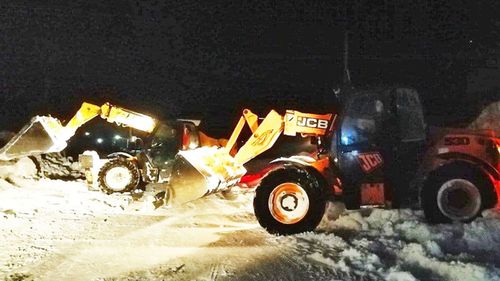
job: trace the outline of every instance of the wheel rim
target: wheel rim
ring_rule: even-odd
[[[295,224],[303,219],[309,210],[309,199],[307,194],[302,187],[295,183],[284,183],[275,187],[271,193],[269,199],[268,204],[271,215],[279,222],[285,224]]]
[[[125,167],[115,167],[111,169],[106,173],[105,180],[107,187],[114,191],[122,191],[127,188],[131,181],[132,177],[130,170]]]
[[[438,206],[441,212],[447,217],[455,221],[463,221],[471,219],[477,215],[481,207],[481,196],[477,187],[469,181],[464,179],[453,179],[444,183],[440,188],[438,192],[437,199]]]

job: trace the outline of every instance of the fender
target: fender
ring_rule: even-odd
[[[273,171],[284,167],[287,163],[289,164],[291,163],[296,165],[305,166],[310,166],[315,160],[314,158],[307,156],[300,156],[296,156],[286,157],[281,157],[273,160],[268,163],[270,164],[256,173],[244,175],[239,181],[238,186],[244,188],[254,188],[258,186],[263,178]]]
[[[490,179],[492,182],[494,186],[496,192],[497,198],[497,203],[495,207],[496,209],[500,209],[500,180],[496,180],[490,175],[489,174]]]
[[[449,152],[451,153],[437,154],[437,158],[445,161],[439,161],[438,163],[434,163],[429,171],[434,170],[446,164],[451,163],[455,161],[461,161],[466,162],[473,165],[478,166],[495,180],[498,181],[500,180],[500,174],[498,170],[494,166],[487,162],[482,159],[472,155],[456,152]]]
[[[131,158],[135,158],[135,157],[128,153],[122,152],[115,152],[113,153],[112,153],[108,155],[107,156],[108,159],[117,158],[121,157],[129,159]]]
[[[299,155],[293,155],[295,156],[287,157],[282,157],[275,159],[270,162],[270,164],[279,163],[295,163],[304,166],[311,166],[314,162],[318,161],[314,158],[309,156]]]
[[[441,161],[435,165],[431,169],[426,172],[426,178],[430,174],[437,170],[442,168],[448,165],[458,165],[463,164],[472,166],[477,168],[480,172],[484,174],[490,183],[493,190],[496,194],[496,205],[491,207],[500,208],[500,179],[498,171],[493,167],[484,161],[476,157],[470,155],[458,153],[449,153],[451,154],[439,155],[439,157],[444,161]]]
[[[289,157],[282,157],[272,160],[267,167],[254,174],[245,175],[240,181],[239,186],[245,188],[254,188],[258,186],[263,178],[273,171],[289,166],[294,166],[302,168],[316,177],[322,186],[324,186],[326,190],[331,191],[332,194],[337,193],[333,186],[338,185],[338,178],[333,172],[329,164],[329,159],[328,157],[320,159],[319,160],[309,156],[296,155]],[[331,190],[327,187],[332,187]]]
[[[237,185],[241,188],[250,189],[256,188],[260,183],[262,179],[266,176],[271,172],[275,170],[283,167],[282,163],[274,163],[269,165],[257,172],[252,174],[245,174],[240,180]]]
[[[242,188],[256,188],[260,184],[261,180],[265,177],[271,172],[278,169],[283,168],[285,165],[290,164],[303,167],[310,167],[316,160],[309,156],[303,156],[295,155],[297,156],[285,157],[281,157],[270,161],[268,165],[256,173],[244,175],[239,181],[238,186]]]

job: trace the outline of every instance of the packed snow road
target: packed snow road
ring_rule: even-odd
[[[128,195],[110,195],[88,190],[84,183],[78,180],[64,181],[39,178],[28,171],[35,169],[28,161],[1,168],[0,177],[0,279],[9,280],[500,280],[500,212],[491,210],[485,212],[483,217],[469,224],[459,224],[430,226],[425,223],[420,211],[367,209],[345,212],[340,204],[331,204],[317,232],[284,237],[270,236],[257,224],[252,211],[252,194],[241,194],[234,200],[226,200],[216,196],[207,197],[174,209],[154,209],[148,200],[135,201]]]

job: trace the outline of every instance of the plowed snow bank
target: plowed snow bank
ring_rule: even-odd
[[[421,211],[417,211],[405,209],[399,210],[367,209],[341,213],[342,204],[335,203],[330,205],[327,212],[316,233],[302,234],[292,238],[304,254],[308,253],[306,259],[314,261],[333,270],[336,278],[347,280],[367,279],[372,280],[384,279],[389,280],[500,280],[500,223],[498,210],[484,211],[483,216],[468,224],[431,225],[426,223]]]
[[[18,160],[8,161],[0,161],[0,190],[6,186],[16,185],[16,182],[22,181],[24,179],[29,179],[36,178],[38,170],[35,164],[31,159],[27,158],[22,158]]]
[[[477,118],[470,126],[470,128],[475,129],[491,129],[500,132],[500,101],[491,104],[484,109]]]
[[[71,180],[79,179],[83,178],[83,173],[80,168],[78,162],[74,162],[71,158],[64,157],[60,154],[56,153],[54,154],[40,155],[29,158],[30,157],[25,157],[8,161],[0,161],[0,182],[6,182],[14,185],[23,179],[45,178]]]

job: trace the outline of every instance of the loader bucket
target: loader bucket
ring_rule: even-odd
[[[175,159],[167,193],[166,200],[166,205],[178,205],[221,191],[227,190],[238,183],[241,177],[246,173],[246,169],[241,165],[235,162],[233,157],[228,154],[224,148],[208,147],[203,147],[192,150],[181,151],[177,154]]]
[[[9,160],[22,157],[38,154],[62,151],[67,145],[63,127],[58,119],[47,116],[36,116],[15,135],[5,146],[0,149],[0,160]]]

